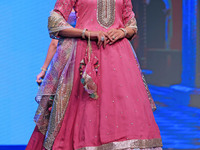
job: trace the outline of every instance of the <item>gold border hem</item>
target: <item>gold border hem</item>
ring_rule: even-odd
[[[152,148],[161,147],[163,146],[162,141],[159,137],[158,139],[136,139],[123,141],[113,142],[105,144],[98,146],[93,146],[83,147],[75,150],[121,150],[131,148]]]

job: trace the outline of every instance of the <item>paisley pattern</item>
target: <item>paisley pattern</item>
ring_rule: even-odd
[[[108,28],[114,23],[115,17],[115,0],[97,0],[97,19],[99,24],[103,27],[107,29]]]

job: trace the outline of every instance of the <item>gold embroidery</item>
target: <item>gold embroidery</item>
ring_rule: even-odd
[[[136,30],[138,29],[137,24],[137,22],[135,18],[131,18],[127,23],[125,26],[125,27],[129,27],[133,29],[137,29]]]
[[[66,20],[60,15],[56,12],[55,11],[51,11],[51,13],[49,17],[48,18],[48,30],[51,38],[53,38],[57,39],[58,34],[60,30],[63,30],[69,28],[73,28],[70,24],[66,22]]]
[[[55,55],[50,66],[50,68],[45,76],[44,80],[40,86],[39,90],[37,94],[36,99],[39,104],[38,110],[36,112],[34,119],[38,128],[45,137],[43,145],[47,150],[51,150],[55,139],[61,127],[65,112],[67,108],[71,93],[73,85],[74,70],[77,40],[73,38],[60,38],[57,46],[57,50]],[[49,31],[50,35],[56,36],[56,33],[65,28],[72,27],[67,23],[66,23],[65,19],[56,12],[52,12],[49,21]],[[49,97],[52,95],[54,97]]]
[[[134,32],[134,34],[132,35],[133,36],[128,39],[131,40],[134,38],[135,38],[136,35],[138,30],[137,23],[137,22],[134,16],[133,18],[132,18],[126,23],[125,27],[127,27],[131,28]]]
[[[108,28],[114,23],[115,17],[115,0],[97,0],[97,19],[99,24],[103,27],[107,29]]]
[[[75,64],[73,63],[69,64],[72,66],[68,67],[65,67],[61,76],[59,80],[59,82],[56,93],[54,99],[48,127],[47,131],[43,145],[47,150],[51,150],[55,139],[61,127],[64,117],[65,112],[68,106],[69,101],[73,85],[73,76],[74,68]],[[74,58],[76,54],[76,50],[71,50],[71,57],[69,61],[75,61]],[[64,40],[62,45],[63,47],[61,48],[65,48],[66,43],[70,42],[65,40]],[[74,44],[74,47],[72,48],[76,48],[76,43],[72,43]]]
[[[89,147],[85,147],[77,149],[78,150],[118,150],[132,148],[148,148],[161,147],[162,145],[162,140],[160,139],[132,139],[134,140],[129,140],[117,142],[113,142],[94,147],[94,146]]]

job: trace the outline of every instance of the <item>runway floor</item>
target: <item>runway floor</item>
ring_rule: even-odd
[[[176,104],[176,98],[172,97],[169,97],[169,92],[171,92],[169,88],[150,86],[149,85],[150,90],[155,101],[157,106],[157,110],[154,113],[155,118],[158,125],[160,129],[161,135],[163,142],[163,148],[166,149],[171,150],[178,149],[191,150],[195,149],[200,150],[200,109],[192,107],[180,105]]]

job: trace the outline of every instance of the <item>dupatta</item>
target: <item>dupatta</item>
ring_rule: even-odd
[[[36,102],[39,104],[38,108],[34,117],[34,121],[38,127],[38,129],[45,137],[43,145],[46,149],[51,150],[55,139],[61,127],[68,104],[73,86],[74,71],[77,40],[76,38],[63,38],[58,36],[58,32],[64,29],[73,28],[70,24],[67,23],[65,19],[61,15],[54,11],[52,11],[48,20],[48,27],[49,33],[51,38],[58,39],[59,41],[57,46],[57,50],[53,58],[49,68],[42,83],[39,88],[37,94],[35,98]],[[80,68],[81,82],[84,86],[85,90],[87,91],[91,98],[96,99],[98,98],[96,80],[96,74],[98,70],[99,65],[97,57],[92,53],[91,45],[90,40],[90,35],[88,41],[88,46],[86,50],[86,54],[80,63]]]
[[[74,38],[63,38],[58,36],[58,31],[68,28],[74,28],[70,24],[69,25],[61,15],[54,11],[52,11],[48,19],[48,27],[49,33],[51,38],[60,39],[57,46],[57,50],[53,58],[49,68],[47,71],[44,79],[38,90],[38,92],[35,98],[36,101],[39,105],[36,112],[34,117],[34,121],[38,127],[39,130],[45,137],[43,145],[46,149],[51,150],[55,139],[61,127],[64,116],[70,97],[73,86],[74,71],[75,61],[76,50],[77,40]]]

